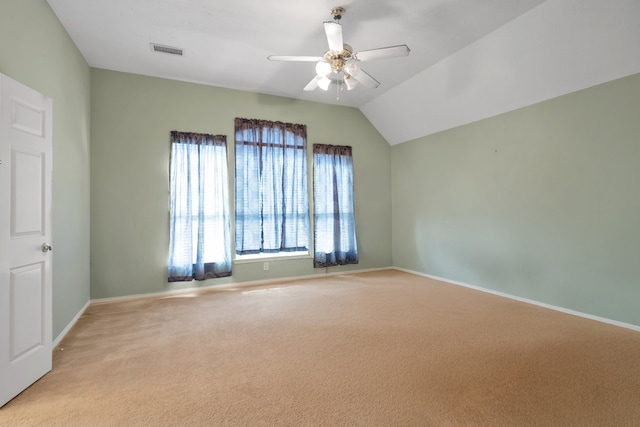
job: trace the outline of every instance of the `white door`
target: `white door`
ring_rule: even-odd
[[[52,128],[52,100],[0,73],[0,407],[6,403],[50,370],[52,366],[52,354],[51,273],[52,265],[51,244]]]

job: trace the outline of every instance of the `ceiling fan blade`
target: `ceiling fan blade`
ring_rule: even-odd
[[[356,59],[360,61],[364,61],[382,58],[398,57],[403,56],[408,56],[410,51],[409,47],[406,45],[396,45],[398,46],[393,46],[374,49],[362,51],[358,52],[353,55]]]
[[[344,48],[343,42],[342,27],[340,23],[334,22],[328,21],[330,22],[324,22],[324,26],[327,39],[330,51],[341,52]]]
[[[311,91],[315,90],[318,86],[318,79],[319,81],[320,77],[316,76],[302,89],[305,91]]]
[[[323,57],[313,56],[298,56],[276,55],[271,55],[266,58],[272,61],[296,61],[315,62],[323,60]]]
[[[365,87],[373,89],[378,87],[381,84],[378,81],[363,70],[357,68],[348,73],[348,74]]]

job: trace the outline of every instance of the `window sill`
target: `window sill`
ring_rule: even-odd
[[[313,259],[312,253],[307,252],[289,252],[291,253],[268,254],[242,255],[236,255],[232,262],[237,264],[250,263],[262,262],[269,261],[280,261],[298,259]]]

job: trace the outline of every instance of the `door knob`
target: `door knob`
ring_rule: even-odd
[[[43,243],[42,248],[42,252],[44,253],[48,252],[52,250],[52,246],[51,245],[47,243]]]

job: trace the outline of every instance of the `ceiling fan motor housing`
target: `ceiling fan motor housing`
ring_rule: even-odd
[[[338,52],[334,51],[327,51],[324,55],[324,60],[330,64],[332,69],[337,73],[343,70],[344,67],[347,62],[352,59],[352,48],[348,44],[344,44],[344,49]]]

